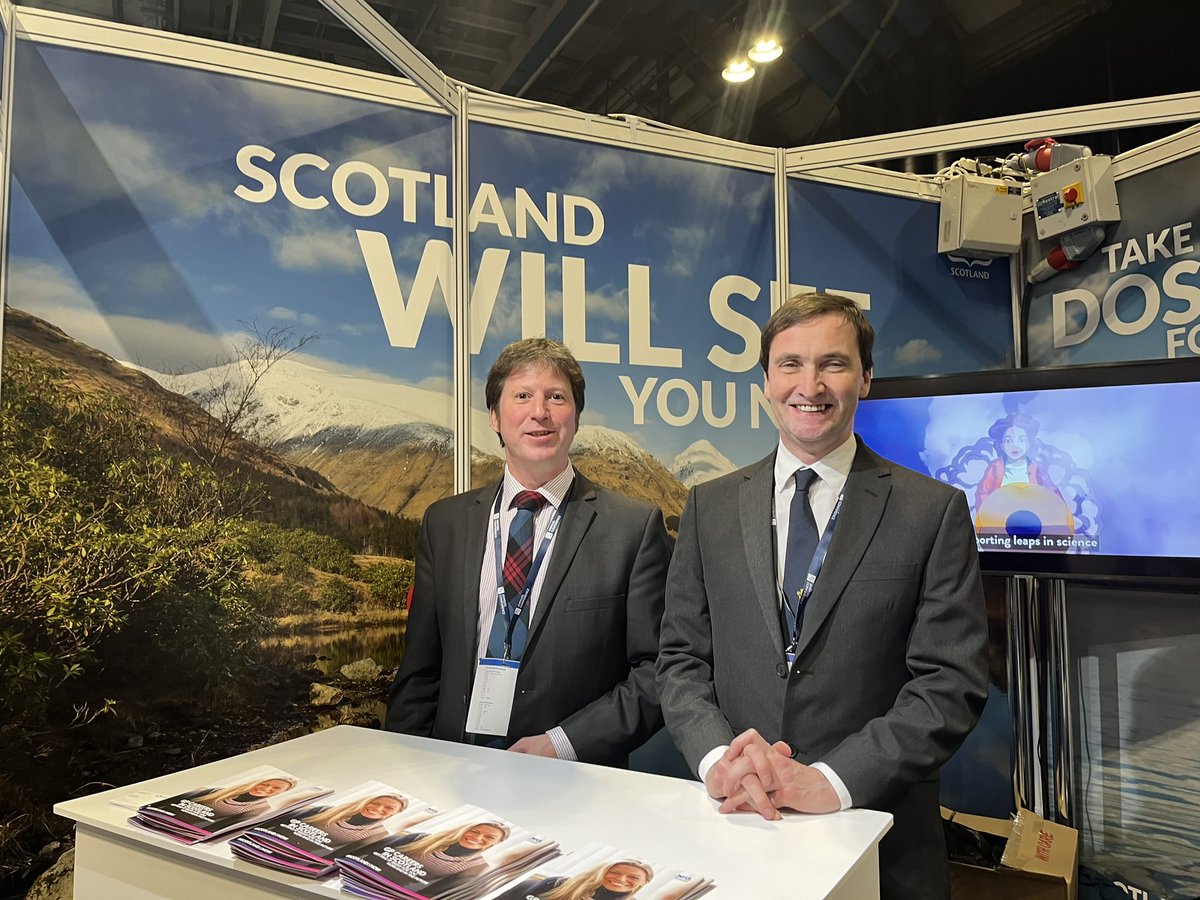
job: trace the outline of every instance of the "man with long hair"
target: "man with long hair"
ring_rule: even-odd
[[[564,344],[544,338],[530,338],[507,345],[489,370],[485,404],[506,456],[501,480],[431,505],[423,520],[405,654],[389,696],[386,727],[394,731],[505,748],[512,751],[619,766],[662,725],[654,674],[669,548],[661,510],[599,487],[572,466],[569,453],[584,405],[584,379],[581,367]],[[506,721],[483,728],[468,721],[472,692],[484,678],[509,677],[515,668],[515,680],[505,682],[512,709]]]

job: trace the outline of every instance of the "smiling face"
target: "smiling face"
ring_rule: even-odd
[[[248,793],[252,796],[262,798],[274,796],[290,789],[293,785],[285,779],[269,779],[259,782],[249,789]]]
[[[1002,441],[1002,449],[1005,455],[1012,461],[1016,461],[1028,456],[1030,444],[1029,437],[1025,429],[1018,426],[1011,426],[1005,431]]]
[[[547,364],[532,364],[513,371],[503,382],[496,407],[490,411],[491,426],[499,435],[503,443],[508,466],[514,477],[526,488],[535,489],[547,483],[566,468],[571,444],[577,431],[577,414],[570,383],[566,376]]]
[[[384,795],[372,798],[362,806],[360,813],[363,817],[376,820],[385,819],[401,811],[404,807],[404,803],[397,797]]]
[[[602,885],[605,889],[617,893],[631,893],[643,887],[647,882],[647,874],[642,868],[625,863],[616,863],[608,868],[603,876]]]
[[[465,832],[459,840],[459,844],[468,849],[481,851],[493,846],[505,837],[504,832],[495,826],[486,824],[479,824]]]
[[[871,373],[863,370],[855,330],[839,313],[819,315],[781,331],[773,340],[769,349],[764,391],[771,405],[784,446],[804,463],[816,462],[846,441],[852,434],[857,403],[869,393]]]

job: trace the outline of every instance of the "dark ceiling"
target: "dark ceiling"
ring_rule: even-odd
[[[701,0],[371,0],[373,9],[448,75],[470,85],[595,113],[635,115],[697,131],[769,146],[797,146],[1029,112],[1200,89],[1194,44],[1200,29],[1200,3],[1195,0]],[[101,17],[373,71],[391,71],[389,64],[316,0],[40,0],[32,5]],[[720,78],[721,67],[765,30],[776,34],[787,49],[782,59],[759,67],[758,76],[743,85],[729,85]],[[1096,151],[1114,153],[1159,134],[1099,135],[1088,140]]]

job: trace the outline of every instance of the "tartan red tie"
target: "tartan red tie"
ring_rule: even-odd
[[[503,571],[505,595],[510,605],[519,597],[526,585],[534,553],[534,521],[537,512],[546,501],[546,497],[535,491],[522,491],[514,497],[512,504],[516,509],[510,526]],[[489,657],[501,657],[508,624],[501,611],[497,608],[490,633],[487,652]],[[528,629],[528,614],[521,616],[514,627],[510,656],[514,659],[520,659],[523,652]]]

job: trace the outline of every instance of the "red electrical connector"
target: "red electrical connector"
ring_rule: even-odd
[[[1054,138],[1050,137],[1032,139],[1026,142],[1024,146],[1025,152],[1024,159],[1029,169],[1044,172],[1050,171],[1052,167],[1052,148],[1057,142]]]

